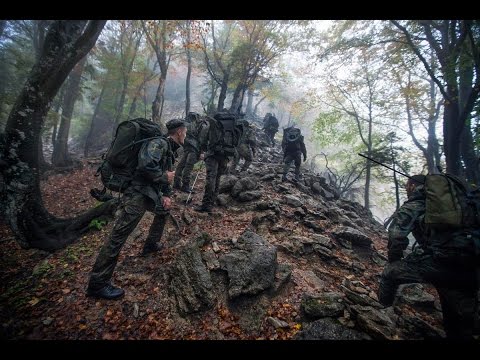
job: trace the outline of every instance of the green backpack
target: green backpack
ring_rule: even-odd
[[[426,192],[426,207],[425,222],[428,226],[451,228],[476,227],[480,227],[480,189],[471,190],[466,183],[456,176],[448,174],[431,174],[426,176],[425,190]]]
[[[452,174],[431,174],[426,176],[425,190],[426,194],[426,208],[424,220],[429,245],[437,259],[454,264],[466,264],[473,260],[475,264],[480,264],[480,188],[472,189],[462,180]]]
[[[138,153],[143,143],[148,140],[163,136],[160,126],[152,121],[142,118],[133,119],[125,121],[119,124],[116,130],[115,136],[110,146],[107,151],[102,157],[104,160],[97,171],[96,176],[100,175],[104,188],[103,193],[105,192],[105,188],[117,192],[123,192],[128,187],[133,176],[138,163]]]

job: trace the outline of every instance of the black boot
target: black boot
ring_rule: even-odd
[[[87,289],[86,296],[88,297],[101,298],[105,299],[112,300],[118,299],[124,296],[125,293],[123,289],[114,286],[110,284],[107,284],[107,285],[100,289],[96,290],[89,288]]]
[[[203,205],[202,203],[202,205],[195,207],[194,210],[198,212],[204,212],[211,213],[212,211],[212,206],[207,205]]]
[[[160,243],[156,242],[157,243],[149,244],[145,243],[145,244],[142,251],[141,256],[146,256],[152,253],[154,253],[162,251],[164,249],[164,245]]]

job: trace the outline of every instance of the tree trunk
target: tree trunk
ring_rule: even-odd
[[[59,121],[61,118],[60,111],[63,100],[63,97],[65,88],[66,87],[62,86],[59,94],[56,98],[54,102],[56,101],[56,103],[54,109],[54,121],[52,133],[51,144],[55,147],[57,136],[58,125]]]
[[[71,159],[68,150],[68,141],[69,133],[75,102],[78,97],[80,90],[81,77],[86,63],[87,57],[85,56],[74,68],[69,78],[62,108],[62,116],[54,150],[52,154],[52,164],[57,167],[63,167],[71,165]]]
[[[164,99],[164,94],[166,79],[166,74],[161,73],[159,80],[159,86],[158,84],[156,95],[154,100],[152,104],[152,120],[157,123],[162,124],[161,118],[162,118],[163,107]]]
[[[241,105],[242,97],[242,92],[244,88],[244,87],[243,83],[240,83],[236,88],[234,92],[231,104],[230,111],[230,112],[234,113],[238,113],[238,110]]]
[[[247,97],[246,116],[249,118],[253,116],[253,101],[254,93],[253,89],[248,89],[247,96]]]
[[[449,97],[453,101],[445,101],[444,110],[443,126],[444,148],[446,163],[446,172],[454,175],[461,176],[460,157],[460,140],[458,136],[461,132],[459,129],[459,107],[458,100],[457,86],[453,87],[448,87],[447,90]]]
[[[228,83],[229,77],[228,75],[224,76],[224,77],[220,86],[220,91],[217,108],[217,111],[221,111],[223,110],[225,106],[224,103],[226,98],[228,87]]]
[[[43,204],[40,188],[38,156],[40,133],[50,106],[61,85],[73,68],[92,48],[105,24],[105,20],[57,20],[49,27],[39,61],[34,65],[23,88],[11,110],[5,130],[5,147],[2,154],[7,166],[3,172],[6,190],[2,194],[2,210],[19,244],[24,248],[33,247],[48,250],[53,250],[63,247],[77,239],[80,232],[85,230],[92,219],[113,209],[114,202],[108,202],[74,219],[59,219],[48,213]]]
[[[103,99],[105,93],[107,81],[105,80],[94,111],[91,122],[88,134],[86,138],[85,146],[84,151],[84,158],[88,157],[90,153],[90,149],[93,143],[93,140],[96,122],[98,114],[100,110]]]
[[[186,87],[186,94],[185,115],[187,115],[190,111],[190,83],[192,68],[192,59],[191,52],[189,46],[191,41],[191,37],[190,20],[187,20],[187,43],[186,47],[187,65]]]

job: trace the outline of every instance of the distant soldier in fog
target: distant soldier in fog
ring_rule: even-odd
[[[284,155],[284,165],[283,172],[282,181],[286,181],[288,172],[292,162],[296,163],[295,164],[295,179],[297,182],[300,178],[300,174],[301,156],[303,153],[303,161],[305,162],[307,157],[306,146],[305,148],[304,138],[301,134],[301,130],[292,126],[288,128],[284,129],[284,133],[282,141],[282,148]]]
[[[270,113],[267,113],[264,118],[263,122],[264,124],[263,129],[266,135],[268,140],[271,144],[273,147],[275,144],[274,135],[278,132],[279,124],[279,123],[276,117]]]

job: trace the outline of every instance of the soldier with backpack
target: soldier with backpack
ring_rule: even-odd
[[[206,212],[210,213],[216,201],[218,195],[220,179],[222,175],[226,172],[228,161],[235,155],[235,150],[239,143],[243,133],[243,126],[237,119],[237,115],[227,112],[220,112],[211,117],[207,118],[210,125],[209,129],[207,151],[205,155],[206,178],[204,194],[201,205],[193,209],[200,212]]]
[[[475,332],[476,323],[478,319],[478,289],[479,244],[480,238],[478,220],[479,214],[475,208],[463,201],[469,197],[451,176],[442,174],[434,175],[414,175],[408,181],[406,187],[408,199],[394,214],[388,230],[388,263],[383,271],[378,292],[379,301],[386,306],[392,306],[399,285],[407,283],[430,283],[436,287],[442,307],[444,329],[448,338],[471,339]],[[403,258],[403,251],[407,248],[409,232],[413,234],[418,244],[411,253]],[[448,210],[448,204],[453,198],[456,204]],[[457,211],[463,207],[462,212]]]
[[[271,143],[273,147],[275,144],[274,135],[278,132],[279,124],[278,120],[275,116],[268,112],[265,116],[263,121],[264,125],[263,129],[270,143]]]
[[[244,132],[239,144],[235,152],[233,161],[229,169],[230,173],[235,174],[237,165],[239,164],[240,158],[243,158],[245,161],[240,171],[246,171],[251,164],[255,155],[256,149],[256,140],[254,132],[250,124],[247,120],[243,120],[244,128]]]
[[[206,146],[208,141],[208,132],[209,126],[208,122],[197,113],[190,112],[186,117],[187,135],[183,148],[183,154],[176,167],[174,183],[173,188],[189,193],[194,190],[190,188],[190,184],[192,176],[191,174],[195,163],[199,161],[206,150]]]
[[[134,230],[146,211],[152,211],[155,215],[143,248],[142,255],[146,255],[161,250],[162,246],[158,242],[162,235],[171,204],[170,194],[175,172],[173,171],[174,153],[183,144],[186,134],[185,121],[174,119],[166,123],[168,131],[168,137],[154,136],[135,141],[124,150],[122,149],[123,156],[134,160],[127,161],[134,170],[125,190],[117,214],[118,216],[110,236],[101,249],[91,272],[86,294],[90,297],[109,299],[118,299],[124,295],[124,290],[111,284],[111,279],[121,250],[130,233]],[[112,148],[114,148],[118,139],[119,129]],[[133,145],[140,144],[139,149]]]
[[[303,161],[305,162],[307,157],[306,146],[305,148],[304,138],[301,134],[301,130],[292,126],[291,127],[285,128],[282,141],[282,148],[284,155],[284,165],[283,172],[282,181],[286,181],[288,172],[292,162],[296,163],[295,164],[295,179],[297,182],[300,178],[300,174],[301,156],[303,153]]]

